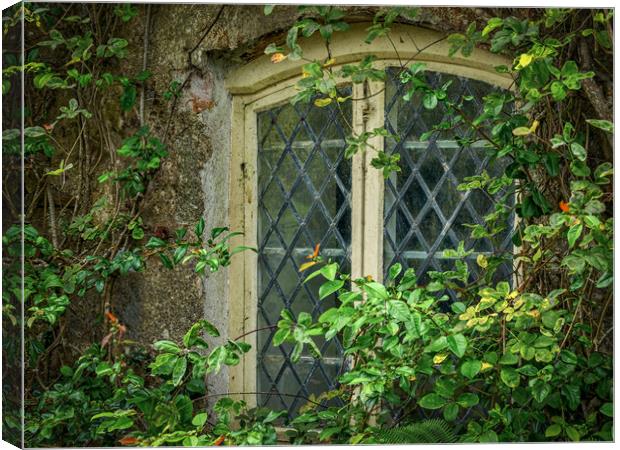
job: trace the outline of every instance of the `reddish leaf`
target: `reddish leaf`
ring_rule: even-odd
[[[130,445],[134,445],[138,443],[139,441],[138,439],[132,436],[127,436],[117,441],[122,445],[128,446]]]

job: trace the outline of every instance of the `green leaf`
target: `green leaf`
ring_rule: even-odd
[[[166,246],[167,243],[161,239],[160,239],[156,237],[151,237],[147,243],[146,242],[145,248],[149,249],[162,247]]]
[[[503,19],[495,17],[488,20],[487,24],[482,31],[482,36],[484,37],[486,36],[495,29],[503,25]]]
[[[518,387],[520,383],[520,376],[518,372],[513,368],[507,367],[501,369],[500,376],[501,380],[509,387],[514,388]]]
[[[531,132],[530,128],[526,127],[518,127],[512,130],[512,134],[515,136],[526,136],[530,134],[531,134]]]
[[[592,119],[587,119],[586,122],[593,126],[603,130],[607,132],[613,133],[614,129],[614,124],[611,122],[606,120]]]
[[[202,428],[206,422],[208,417],[208,413],[200,413],[193,417],[192,421],[192,425],[193,425],[199,428]]]
[[[334,281],[329,281],[323,284],[319,289],[319,299],[322,300],[340,289],[345,284],[344,280],[332,280]]]
[[[173,269],[174,266],[168,256],[163,253],[159,253],[159,256],[162,263],[165,267],[169,269]]]
[[[174,386],[178,386],[182,380],[182,379],[185,374],[187,367],[187,360],[184,356],[177,359],[177,360],[174,366],[172,374],[172,381]]]
[[[428,347],[424,350],[434,352],[440,351],[447,347],[448,345],[447,340],[445,336],[440,336],[439,338],[432,340]]]
[[[201,238],[203,234],[205,226],[205,222],[204,217],[201,217],[198,223],[196,224],[195,229],[195,233],[198,238]]]
[[[550,86],[552,97],[555,101],[560,101],[566,98],[567,93],[566,89],[562,83],[558,81],[554,81]]]
[[[98,377],[101,376],[111,375],[113,372],[113,370],[107,362],[100,362],[97,366],[95,372]]]
[[[434,109],[437,105],[438,101],[437,97],[435,93],[429,92],[424,95],[423,100],[423,104],[426,109]]]
[[[580,434],[575,427],[571,426],[567,426],[565,429],[566,434],[572,441],[576,442],[580,440]]]
[[[613,403],[606,403],[601,406],[600,411],[603,414],[609,417],[613,417]]]
[[[132,238],[135,240],[139,240],[143,238],[144,238],[144,231],[141,227],[137,226],[133,228],[132,233]]]
[[[545,437],[553,437],[557,436],[561,433],[562,429],[560,424],[553,424],[546,429],[545,433]]]
[[[449,349],[453,352],[456,356],[461,357],[464,355],[467,348],[467,340],[464,335],[460,334],[455,334],[457,335],[452,335],[447,337],[447,341]]]
[[[459,406],[455,403],[451,403],[447,405],[446,405],[443,411],[443,416],[446,421],[453,421],[457,418],[459,410]]]
[[[587,177],[590,175],[591,171],[587,164],[584,162],[577,160],[573,160],[570,164],[570,169],[573,174],[578,177]]]
[[[111,425],[107,426],[108,431],[120,430],[130,428],[133,424],[133,420],[130,418],[125,416],[119,418],[114,421]]]
[[[574,225],[570,227],[567,233],[567,239],[569,246],[569,248],[572,248],[577,240],[581,235],[583,230],[583,225],[584,224],[580,223]]]
[[[179,346],[175,343],[171,341],[167,340],[161,340],[154,343],[153,346],[156,350],[170,353],[179,354],[180,350]]]
[[[404,301],[398,300],[390,300],[387,305],[387,310],[389,315],[395,319],[401,322],[408,322],[411,318],[411,313],[408,305]]]
[[[571,142],[570,147],[571,152],[578,160],[583,162],[586,161],[587,156],[585,148],[583,146],[576,142]]]
[[[338,264],[337,263],[333,263],[325,266],[319,271],[326,279],[332,281],[334,280],[337,273],[338,268]]]
[[[474,393],[464,393],[458,397],[457,402],[460,406],[464,408],[468,408],[477,405],[479,402],[479,397]]]
[[[399,263],[395,263],[397,264],[392,265],[389,270],[389,280],[393,280],[400,274],[402,270],[402,265]]]
[[[363,285],[363,289],[370,297],[375,298],[379,298],[383,300],[386,300],[390,297],[386,289],[382,284],[375,282],[370,282]]]
[[[442,407],[446,404],[446,400],[438,394],[434,393],[430,393],[420,399],[419,404],[422,407],[426,409],[438,409]]]
[[[499,361],[499,364],[504,365],[513,365],[518,363],[518,356],[514,354],[510,353],[507,353],[503,354]]]
[[[478,360],[470,360],[463,363],[460,370],[462,375],[472,380],[480,371],[482,367],[482,362]]]
[[[461,314],[465,312],[466,310],[466,305],[462,302],[455,302],[450,305],[450,306],[452,310],[455,314]]]
[[[550,384],[541,380],[537,380],[531,388],[532,396],[537,402],[542,403],[547,396],[551,393],[552,388]]]
[[[272,345],[276,347],[279,346],[290,336],[291,332],[289,328],[280,328],[274,335],[272,341]]]

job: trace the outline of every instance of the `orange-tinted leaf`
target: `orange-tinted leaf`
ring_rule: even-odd
[[[560,201],[559,204],[560,209],[564,212],[569,212],[570,210],[569,204],[568,202]]]
[[[225,438],[224,434],[215,440],[212,445],[215,446],[219,446],[224,442]]]
[[[130,445],[134,445],[138,443],[140,441],[136,438],[131,436],[127,436],[117,441],[122,445],[126,445],[126,446]]]
[[[288,57],[283,54],[284,53],[276,53],[272,55],[271,60],[272,63],[279,63],[283,61]]]
[[[316,245],[314,251],[312,255],[312,258],[316,258],[318,256],[320,248],[320,243],[319,243],[317,244]]]
[[[309,268],[313,266],[318,263],[315,261],[311,261],[305,263],[300,266],[299,271],[302,272]]]
[[[106,312],[106,316],[110,322],[115,323],[119,322],[118,321],[118,318],[111,312]]]

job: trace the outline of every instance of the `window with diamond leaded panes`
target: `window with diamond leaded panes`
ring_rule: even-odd
[[[408,102],[402,98],[409,86],[400,82],[398,68],[389,68],[386,75],[385,128],[398,139],[386,138],[385,152],[399,154],[401,171],[392,174],[385,182],[384,205],[384,271],[397,262],[406,267],[414,267],[422,284],[428,283],[428,271],[445,271],[454,269],[454,260],[443,255],[444,250],[457,248],[462,240],[465,244],[465,250],[474,250],[467,260],[472,281],[477,275],[476,259],[480,254],[489,255],[512,249],[512,218],[503,231],[492,241],[488,238],[472,240],[470,224],[484,224],[483,217],[493,212],[495,201],[503,195],[503,191],[491,197],[481,190],[460,191],[456,188],[467,177],[480,174],[485,170],[492,176],[500,175],[505,168],[506,160],[491,160],[482,141],[476,140],[469,130],[462,126],[433,134],[426,142],[419,138],[434,126],[447,120],[447,111],[441,102],[434,110],[423,107],[421,93],[416,93]],[[455,101],[467,97],[465,113],[474,119],[482,113],[482,99],[493,88],[484,82],[437,72],[429,72],[426,79],[433,88],[438,88],[450,82],[447,92],[448,100]],[[511,279],[512,267],[506,262],[497,270],[496,279]],[[462,138],[460,142],[473,141],[472,145],[460,145],[454,136]]]
[[[472,254],[467,260],[473,280],[477,275],[476,257],[511,250],[512,219],[497,241],[469,239],[471,230],[464,224],[480,224],[495,202],[480,191],[457,191],[464,178],[486,170],[493,175],[503,170],[503,162],[491,160],[481,142],[460,146],[454,136],[468,137],[458,129],[435,134],[425,143],[419,137],[445,118],[441,104],[433,110],[425,109],[419,97],[403,100],[406,85],[401,84],[395,65],[385,60],[386,80],[342,88],[341,96],[354,99],[320,108],[311,103],[289,103],[296,91],[290,86],[251,96],[249,101],[233,99],[233,115],[246,123],[242,133],[233,133],[233,156],[231,168],[231,226],[245,233],[238,243],[258,249],[231,261],[231,332],[244,337],[254,347],[238,367],[231,368],[230,392],[246,392],[243,398],[250,404],[288,411],[291,416],[311,397],[336,388],[338,376],[345,370],[343,350],[338,338],[317,342],[323,357],[317,360],[306,350],[296,364],[291,361],[292,345],[272,346],[272,339],[283,308],[297,317],[302,311],[310,313],[314,319],[337,302],[335,295],[319,300],[320,277],[302,283],[312,269],[300,273],[299,269],[318,243],[322,257],[337,262],[354,277],[370,275],[377,280],[396,262],[415,269],[422,283],[428,282],[428,271],[451,269],[455,263],[442,252],[456,248],[461,240]],[[384,180],[382,172],[372,167],[373,150],[356,154],[352,160],[345,159],[346,137],[353,131],[356,135],[384,126],[399,138],[372,138],[372,148],[400,154],[400,170]],[[471,115],[479,114],[484,96],[498,87],[474,79],[438,72],[429,63],[428,81],[436,87],[450,81],[449,98],[471,97],[466,107]],[[497,279],[511,279],[510,261],[495,274]],[[505,86],[509,83],[495,75],[485,77]]]
[[[313,104],[285,104],[257,114],[258,129],[258,328],[265,328],[278,322],[282,309],[288,309],[296,318],[301,311],[311,313],[314,320],[324,311],[334,305],[334,298],[319,301],[318,292],[321,281],[317,278],[303,284],[306,274],[298,272],[300,266],[319,243],[322,255],[338,262],[344,270],[350,270],[351,242],[351,159],[344,159],[347,131],[346,123],[351,121],[351,101],[321,109]],[[275,348],[271,342],[276,328],[258,335],[257,382],[258,404],[275,410],[286,409],[291,413],[305,403],[304,399],[336,387],[336,380],[343,361],[342,348],[337,338],[327,341],[317,340],[323,358],[315,359],[306,348],[299,361],[293,364],[290,357],[292,346],[288,343]],[[350,96],[350,89],[343,89],[342,97]]]

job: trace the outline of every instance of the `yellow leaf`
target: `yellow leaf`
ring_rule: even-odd
[[[63,167],[63,165],[64,161],[61,162],[61,167],[59,168],[46,173],[45,175],[57,176],[72,168],[74,164],[70,163],[68,165]]]
[[[528,66],[532,61],[533,60],[533,56],[529,54],[525,53],[520,55],[518,64],[519,68],[524,68]]]
[[[513,308],[516,310],[520,308],[524,303],[524,300],[520,298],[514,302]]]
[[[489,369],[493,367],[493,365],[489,363],[485,362],[483,362],[481,367],[481,371],[484,371]]]
[[[531,133],[535,133],[535,132],[539,125],[539,121],[538,120],[534,120],[534,121],[529,129]]]
[[[327,67],[332,65],[335,64],[336,60],[335,58],[330,58],[332,59],[327,60],[324,65],[324,67]]]
[[[440,364],[446,359],[448,355],[445,353],[441,353],[434,356],[433,361],[434,364]]]
[[[509,299],[514,299],[519,295],[519,291],[517,290],[513,290],[508,296]]]
[[[486,256],[482,254],[479,254],[476,259],[477,263],[481,268],[485,268],[488,266],[488,262]]]
[[[320,107],[324,107],[329,105],[330,103],[331,105],[332,99],[330,98],[319,98],[321,99],[316,99],[314,102],[315,106]]]
[[[311,261],[305,263],[300,266],[299,271],[302,272],[309,268],[313,266],[318,263],[315,261]]]
[[[474,326],[477,325],[478,321],[478,319],[477,318],[473,318],[469,320],[468,320],[465,327],[470,328]]]

